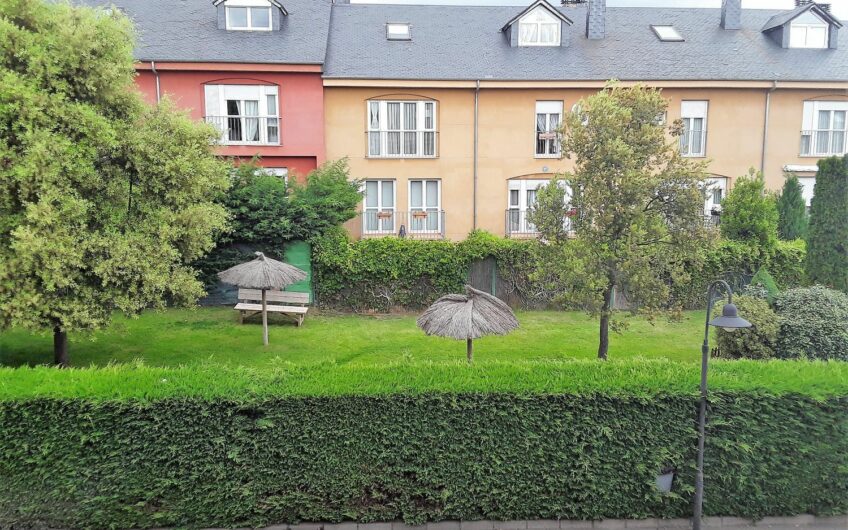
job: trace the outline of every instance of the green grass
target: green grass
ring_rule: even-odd
[[[577,394],[601,393],[605,395],[653,396],[683,394],[697,396],[700,374],[697,364],[664,360],[630,359],[604,362],[597,360],[483,362],[470,366],[460,361],[410,363],[396,362],[383,365],[337,365],[329,363],[306,366],[297,366],[284,363],[262,369],[200,365],[172,368],[131,365],[115,365],[102,368],[61,370],[47,367],[0,368],[0,401],[40,398],[82,398],[98,400],[152,400],[172,397],[209,399],[220,398],[242,401],[271,396],[315,396],[413,394],[436,392],[460,393]],[[848,363],[815,361],[736,361],[716,360],[711,364],[710,383],[713,392],[753,391],[771,395],[795,394],[818,398],[848,395]]]
[[[163,312],[147,312],[134,320],[117,316],[109,329],[87,335],[71,332],[69,350],[72,365],[78,367],[140,361],[150,366],[175,366],[211,363],[230,366],[265,367],[287,362],[302,365],[331,362],[335,364],[383,364],[391,362],[418,362],[463,360],[465,355],[465,343],[426,335],[415,326],[415,316],[401,315],[362,316],[310,314],[300,329],[275,317],[270,328],[270,347],[263,348],[258,318],[239,326],[234,311],[228,308],[205,308],[194,310],[170,310]],[[519,312],[520,329],[508,336],[484,338],[475,342],[475,358],[478,362],[531,360],[595,359],[597,350],[598,321],[578,312]],[[611,337],[610,356],[612,360],[636,357],[689,361],[698,360],[703,330],[704,312],[689,312],[680,323],[658,319],[653,324],[640,317],[626,318],[630,329]],[[11,330],[0,335],[0,366],[40,365],[52,361],[52,335],[32,334],[22,330]]]

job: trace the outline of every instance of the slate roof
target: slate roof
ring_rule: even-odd
[[[133,19],[139,32],[139,41],[135,54],[137,60],[147,61],[253,63],[302,64],[322,64],[325,58],[332,2],[328,0],[285,0],[283,4],[289,15],[283,17],[280,30],[265,32],[229,31],[218,29],[217,9],[210,0],[75,0],[80,4],[107,6],[113,3]]]
[[[334,6],[324,73],[326,78],[466,80],[603,80],[614,78],[625,80],[717,80],[848,81],[848,31],[840,30],[838,50],[783,49],[761,31],[766,22],[783,11],[744,9],[742,17],[742,30],[720,29],[720,9],[607,7],[606,39],[589,41],[585,36],[585,6],[557,7],[576,24],[568,29],[571,44],[566,47],[511,47],[500,29],[525,7],[361,4],[338,4]],[[386,41],[385,22],[410,22],[412,41]],[[653,24],[673,24],[686,42],[660,42],[649,26]]]

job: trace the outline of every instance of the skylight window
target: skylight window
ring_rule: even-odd
[[[410,27],[408,23],[390,23],[386,24],[387,40],[411,40]]]
[[[684,39],[673,25],[652,25],[651,27],[659,39],[664,42],[682,42]]]

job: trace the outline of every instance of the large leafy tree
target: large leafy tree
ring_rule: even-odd
[[[806,233],[808,219],[807,221],[806,203],[803,196],[803,189],[796,174],[788,174],[777,203],[779,218],[778,234],[781,240],[793,240],[803,238]]]
[[[614,306],[616,287],[625,294],[633,310],[653,311],[666,308],[669,297],[669,284],[687,279],[683,261],[697,262],[699,246],[708,236],[703,224],[704,185],[705,173],[703,163],[681,157],[676,139],[682,132],[680,121],[666,127],[664,120],[667,104],[660,91],[642,86],[626,87],[611,82],[604,90],[580,102],[578,112],[570,113],[564,120],[563,152],[575,159],[574,171],[563,176],[566,187],[557,178],[537,193],[538,203],[529,216],[547,242],[539,268],[539,277],[553,278],[567,292],[563,301],[581,306],[600,317],[598,356],[607,359]],[[570,220],[570,227],[565,227],[564,220]],[[566,228],[573,228],[573,239]]]
[[[722,203],[721,232],[725,238],[755,244],[764,249],[773,249],[777,240],[779,214],[775,197],[766,191],[763,175],[752,169],[748,175],[740,177],[734,182],[734,187]]]
[[[848,293],[848,156],[843,158],[833,157],[819,161],[814,194],[811,205],[807,244],[806,272],[810,281],[843,291]]]
[[[189,263],[212,248],[215,233],[224,227],[227,213],[214,202],[227,187],[227,165],[215,158],[210,149],[217,135],[209,126],[197,124],[165,103],[155,108],[145,107],[135,89],[132,51],[135,41],[131,23],[117,11],[95,10],[39,0],[8,0],[0,3],[0,328],[16,326],[53,332],[56,363],[67,365],[67,332],[100,328],[108,324],[115,310],[130,314],[167,303],[191,304],[203,291]]]

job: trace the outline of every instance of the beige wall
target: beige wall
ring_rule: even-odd
[[[352,176],[361,179],[396,179],[397,209],[408,210],[408,180],[418,178],[436,178],[442,181],[442,207],[446,214],[445,233],[449,239],[462,239],[473,227],[473,156],[474,90],[470,88],[355,87],[325,86],[326,146],[328,159],[349,157]],[[571,167],[571,161],[563,159],[534,158],[535,102],[542,100],[562,100],[566,112],[581,98],[593,93],[597,88],[484,88],[479,97],[479,161],[477,203],[477,227],[498,234],[504,234],[509,178],[546,178]],[[679,119],[682,100],[709,100],[706,156],[711,174],[733,178],[746,173],[752,167],[759,170],[762,163],[765,108],[768,89],[762,86],[730,88],[691,88],[675,86],[663,90],[669,101],[668,120]],[[429,98],[438,101],[439,157],[434,159],[366,159],[366,100],[380,97],[403,99]],[[814,165],[817,159],[799,156],[803,101],[807,99],[848,99],[847,82],[842,89],[778,89],[772,92],[765,174],[769,188],[779,189],[783,182],[783,166],[787,164]],[[350,223],[349,228],[354,235],[360,235],[360,223]]]

